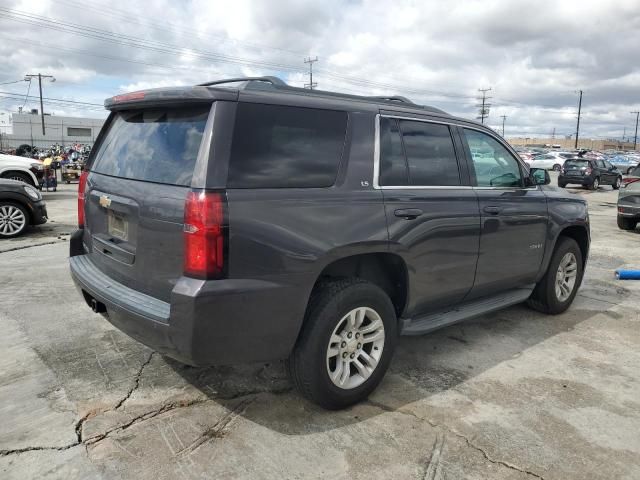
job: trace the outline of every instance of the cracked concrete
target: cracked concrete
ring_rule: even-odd
[[[640,478],[640,332],[640,304],[636,301],[640,283],[614,281],[614,268],[640,266],[640,255],[634,247],[638,233],[620,232],[615,225],[615,196],[608,187],[590,195],[593,245],[584,285],[570,312],[550,318],[519,306],[421,337],[401,339],[388,376],[368,401],[341,412],[326,412],[302,400],[289,385],[282,363],[194,369],[167,359],[121,334],[83,304],[68,276],[66,235],[75,221],[75,196],[65,185],[62,192],[48,194],[49,209],[57,225],[0,248],[0,326],[0,478],[121,479],[269,478],[528,479]]]

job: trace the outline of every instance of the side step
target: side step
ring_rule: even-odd
[[[507,291],[498,295],[475,300],[456,306],[451,306],[439,311],[433,312],[423,316],[411,319],[403,319],[402,335],[420,335],[470,318],[502,309],[506,307],[520,303],[528,299],[536,285],[532,285]]]

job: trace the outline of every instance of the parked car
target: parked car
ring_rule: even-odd
[[[548,171],[526,167],[507,142],[486,126],[398,97],[366,97],[294,88],[273,77],[212,82],[198,86],[149,90],[116,96],[104,102],[110,112],[79,182],[78,228],[70,242],[70,270],[87,304],[127,334],[156,350],[190,365],[228,364],[286,359],[292,381],[303,395],[326,408],[341,408],[368,397],[385,374],[399,335],[419,335],[474,316],[526,301],[540,311],[558,315],[570,306],[581,282],[591,240],[586,200],[550,186]]]
[[[550,169],[556,171],[560,171],[566,159],[577,157],[577,154],[568,152],[549,152],[534,157],[528,164],[533,168]]]
[[[0,179],[0,239],[13,238],[23,233],[29,225],[38,225],[47,222],[47,214],[46,205],[39,191],[32,186],[20,181],[5,179]]]
[[[44,177],[44,168],[41,161],[17,156],[0,154],[0,178],[20,181],[35,187],[39,187],[43,181]]]
[[[617,208],[617,223],[619,228],[623,230],[634,230],[640,220],[640,165],[631,172],[629,176],[623,179],[618,195]]]
[[[567,160],[558,178],[558,186],[563,188],[570,184],[578,184],[596,191],[600,185],[611,185],[615,190],[619,189],[622,182],[622,176],[621,172],[606,160],[593,160],[581,158]]]
[[[638,166],[638,160],[630,156],[626,155],[616,155],[607,158],[607,162],[608,161],[619,170],[624,173],[628,174],[635,169],[636,166]]]

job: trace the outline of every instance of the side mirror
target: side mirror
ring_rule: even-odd
[[[546,185],[550,184],[551,180],[549,173],[546,169],[536,168],[532,168],[529,173],[530,183],[533,185]]]

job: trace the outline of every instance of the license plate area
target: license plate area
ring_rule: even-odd
[[[107,215],[107,226],[108,234],[120,240],[124,241],[128,241],[129,237],[129,225],[127,220],[125,216],[119,214],[111,210],[108,210]]]

